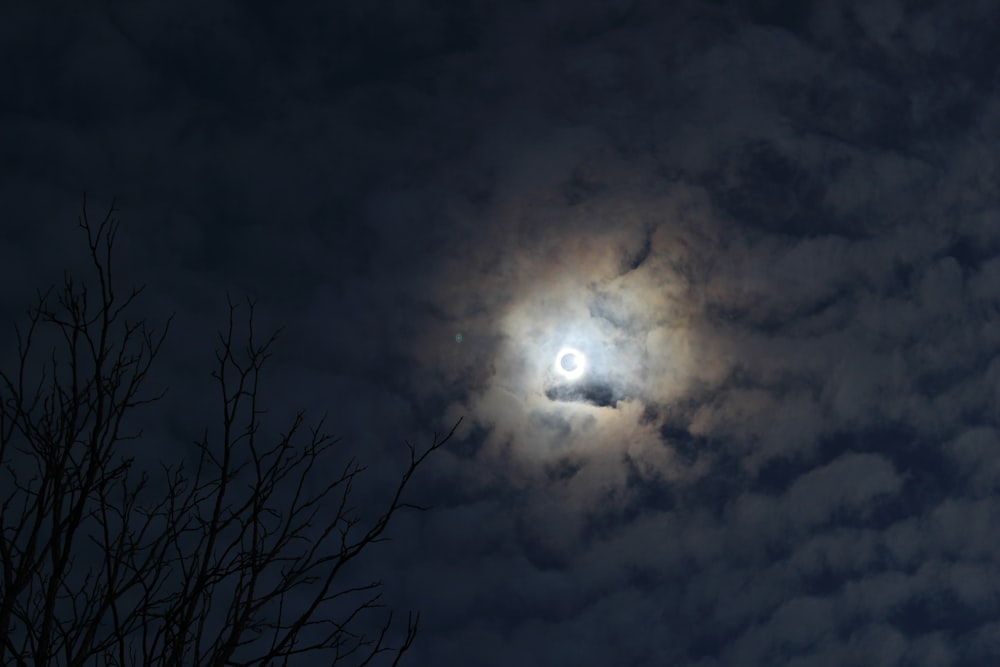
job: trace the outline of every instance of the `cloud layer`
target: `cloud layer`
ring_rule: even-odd
[[[382,555],[398,600],[424,609],[418,664],[991,665],[1000,654],[997,554],[1000,230],[997,220],[1000,102],[995,93],[997,9],[936,3],[659,3],[642,2],[506,3],[499,9],[461,10],[452,3],[386,2],[364,11],[324,5],[297,13],[212,4],[209,11],[154,4],[55,18],[23,13],[4,22],[5,91],[0,141],[9,155],[0,194],[19,224],[2,262],[11,307],[73,262],[71,227],[83,188],[102,202],[118,192],[126,225],[122,269],[148,283],[157,307],[178,311],[171,382],[189,387],[200,376],[226,289],[259,297],[265,323],[287,323],[286,350],[276,361],[275,412],[333,406],[348,439],[376,460],[390,457],[401,434],[423,437],[465,415],[464,429],[420,489],[438,508],[397,528],[399,549]],[[564,344],[585,350],[593,372],[573,386],[553,376],[553,357]],[[166,407],[172,426],[211,411],[182,394]]]

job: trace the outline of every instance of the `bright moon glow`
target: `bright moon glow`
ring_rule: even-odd
[[[555,367],[555,371],[567,379],[576,379],[582,376],[584,372],[586,364],[586,360],[583,354],[579,351],[573,348],[566,347],[561,349],[556,358]]]

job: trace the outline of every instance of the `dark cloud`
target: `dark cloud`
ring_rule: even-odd
[[[600,407],[616,407],[618,402],[613,393],[612,387],[589,381],[555,385],[545,391],[546,397],[554,401],[582,401]]]
[[[997,658],[997,445],[1000,252],[996,8],[933,2],[511,2],[489,9],[429,0],[287,7],[139,3],[48,16],[28,7],[4,11],[0,110],[8,241],[0,250],[8,311],[80,259],[72,227],[84,189],[97,211],[117,193],[123,221],[122,272],[148,284],[153,310],[178,313],[164,379],[175,387],[199,387],[228,291],[257,297],[265,323],[288,325],[273,368],[275,413],[328,409],[347,440],[376,462],[389,462],[400,437],[424,438],[464,414],[463,430],[419,488],[438,508],[403,524],[372,569],[389,569],[392,599],[424,609],[414,664],[681,665],[993,665]],[[187,389],[170,396],[157,438],[169,457],[193,416],[212,417]],[[555,355],[566,345],[585,353],[589,372],[577,382],[556,376]]]

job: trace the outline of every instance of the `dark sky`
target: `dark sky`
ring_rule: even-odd
[[[172,391],[149,416],[147,448],[168,460],[217,415],[209,377],[215,330],[224,324],[227,295],[256,298],[261,328],[286,326],[270,367],[269,399],[276,420],[298,407],[330,412],[330,425],[372,464],[372,482],[390,478],[403,437],[423,442],[464,415],[460,436],[425,469],[414,497],[436,509],[403,518],[373,560],[395,604],[422,610],[422,631],[407,664],[504,666],[759,665],[994,665],[1000,663],[1000,148],[1000,6],[993,2],[746,2],[382,0],[280,3],[107,0],[62,10],[9,1],[0,12],[0,268],[4,312],[22,312],[34,291],[82,262],[76,220],[85,190],[95,217],[118,198],[121,279],[149,285],[143,305],[155,322],[177,313],[156,381]],[[577,381],[559,379],[553,362],[564,345],[586,354],[587,370]]]

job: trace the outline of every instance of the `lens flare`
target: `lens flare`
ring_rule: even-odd
[[[573,348],[563,347],[556,356],[555,367],[556,372],[563,377],[570,380],[576,379],[582,376],[586,368],[586,359],[582,352]]]

